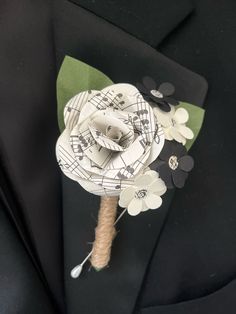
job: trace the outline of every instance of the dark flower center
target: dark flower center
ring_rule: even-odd
[[[150,93],[154,96],[158,98],[163,98],[163,94],[157,90],[151,90]]]
[[[168,162],[169,166],[172,170],[176,170],[178,167],[178,160],[177,156],[174,156],[174,155],[170,157]]]
[[[145,198],[147,194],[147,190],[145,189],[141,189],[143,190],[140,190],[136,192],[135,193],[135,198],[140,199],[141,199]]]

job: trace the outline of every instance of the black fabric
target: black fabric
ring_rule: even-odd
[[[70,279],[70,271],[77,264],[81,262],[91,248],[88,242],[92,242],[94,238],[94,231],[99,203],[99,198],[88,194],[77,183],[63,177],[63,209],[65,264],[66,299],[68,313],[100,313],[127,314],[133,311],[137,297],[141,288],[147,265],[164,222],[173,193],[169,194],[165,199],[164,205],[160,211],[153,211],[145,215],[140,215],[136,218],[126,215],[119,225],[120,230],[114,244],[110,268],[99,273],[93,271],[87,272],[89,265],[85,267],[84,272],[78,280]],[[176,86],[176,98],[188,101],[201,105],[206,95],[207,85],[204,79],[157,53],[154,49],[90,13],[66,1],[62,1],[60,6],[56,2],[54,23],[55,39],[55,47],[59,67],[65,55],[69,55],[85,62],[103,71],[115,82],[129,82],[134,84],[142,79],[147,74],[153,77],[158,85],[164,81],[169,81]],[[89,300],[83,296],[89,296]]]
[[[207,314],[211,313],[218,314],[231,314],[235,313],[235,301],[236,281],[234,280],[228,284],[223,288],[216,291],[215,292],[204,297],[198,298],[184,302],[180,302],[176,304],[149,307],[141,309],[138,314],[189,314],[187,313],[196,314]]]
[[[14,1],[1,1],[0,8],[0,41],[1,45],[0,54],[1,81],[0,88],[0,143],[1,167],[7,178],[6,183],[1,188],[1,192],[7,200],[18,227],[20,226],[19,217],[27,228],[27,234],[30,234],[31,240],[36,252],[36,257],[59,304],[63,304],[61,259],[62,241],[60,226],[61,222],[59,170],[56,163],[54,149],[58,133],[56,113],[55,88],[55,62],[52,37],[50,1]]]
[[[152,243],[135,239],[132,243],[131,254],[141,245],[146,245],[143,255],[152,257],[142,286],[123,289],[122,280],[115,271],[123,265],[128,267],[136,266],[120,263],[116,259],[118,251],[127,252],[121,242],[127,232],[125,219],[120,225],[121,231],[115,241],[111,267],[104,273],[85,272],[79,280],[73,282],[68,276],[69,271],[90,248],[85,242],[93,239],[93,229],[96,218],[96,210],[91,218],[91,230],[83,228],[81,238],[77,238],[75,231],[78,213],[65,217],[65,223],[71,224],[72,231],[67,233],[66,239],[71,245],[71,250],[66,248],[65,273],[69,311],[84,312],[76,306],[82,301],[85,314],[91,309],[98,312],[103,290],[97,295],[88,294],[89,282],[96,281],[97,287],[105,286],[104,279],[112,275],[119,284],[119,293],[115,294],[113,287],[106,296],[107,308],[114,310],[119,305],[126,307],[125,300],[140,289],[136,311],[144,313],[179,314],[195,313],[200,314],[234,314],[236,309],[235,267],[236,263],[235,248],[236,231],[235,224],[236,219],[234,191],[236,184],[234,137],[236,133],[234,120],[235,78],[235,19],[236,5],[234,0],[200,0],[195,2],[195,11],[158,49],[171,58],[206,77],[210,85],[207,101],[207,113],[203,129],[191,152],[195,159],[195,167],[184,189],[176,192],[171,208],[159,235]],[[6,201],[24,240],[29,248],[33,245],[38,259],[55,296],[62,304],[61,260],[60,251],[62,247],[60,232],[60,187],[58,171],[54,156],[54,146],[58,132],[56,122],[55,83],[55,65],[49,7],[50,1],[2,1],[0,5],[0,35],[1,39],[0,60],[1,70],[0,101],[0,150],[2,166],[7,177],[0,194]],[[138,66],[150,57],[150,47],[140,42],[140,46],[145,47],[143,51],[135,51],[136,44],[127,55],[126,46],[134,43],[132,37],[119,30],[123,50],[117,50],[116,60],[117,67],[113,68],[114,61],[105,54],[109,45],[102,45],[104,40],[113,43],[112,48],[116,51],[117,43],[112,36],[114,27],[109,25],[110,32],[106,32],[106,22],[101,19],[103,35],[91,41],[90,26],[86,27],[82,46],[76,37],[76,31],[81,37],[80,11],[79,6],[67,1],[65,12],[57,13],[57,18],[63,22],[55,25],[57,64],[58,68],[67,49],[74,58],[82,56],[85,61],[99,68],[118,81],[124,79],[117,69],[120,64],[117,60],[126,58],[133,65],[130,82],[144,69]],[[134,31],[115,15],[97,11],[94,5],[88,9],[154,46],[160,43],[159,37],[143,37],[143,23],[137,23]],[[98,201],[96,197],[73,199],[71,208],[81,205],[98,208]],[[181,78],[174,76],[176,89],[183,87]],[[34,284],[23,299],[27,303],[34,291]],[[180,91],[179,97],[188,98],[188,88]],[[68,180],[64,188],[75,189],[74,184]],[[22,263],[17,249],[14,264]],[[152,2],[153,12],[157,11],[158,1]],[[151,59],[161,56],[152,50]],[[139,275],[139,269],[134,269],[134,280]],[[77,240],[85,246],[79,252]],[[133,1],[128,11],[135,12]],[[147,249],[156,244],[153,254]],[[158,80],[158,74],[153,68],[153,76]],[[163,79],[169,79],[170,71],[164,75]],[[69,34],[68,29],[75,29],[75,33]],[[152,223],[148,234],[154,231]],[[12,244],[12,239],[6,244],[6,248]],[[142,55],[142,62],[135,54]],[[59,0],[55,6],[60,10]],[[182,2],[176,1],[180,9]],[[151,19],[154,26],[159,23]],[[0,280],[0,285],[4,278],[4,272]],[[189,78],[187,86],[192,86]],[[83,211],[80,219],[84,221]],[[12,126],[9,132],[9,120]],[[31,240],[26,239],[29,233]]]
[[[39,278],[35,269],[32,265],[32,263],[21,242],[21,240],[11,224],[7,216],[2,203],[0,203],[0,314],[43,314],[56,314],[57,312],[53,306],[49,297],[49,293],[43,285]]]
[[[140,306],[165,305],[182,302],[180,304],[165,306],[163,312],[158,306],[149,313],[202,313],[223,313],[232,314],[236,312],[236,289],[234,280],[236,276],[236,232],[235,189],[236,185],[235,142],[236,127],[235,120],[236,108],[235,104],[236,92],[235,85],[236,51],[235,37],[236,23],[235,17],[236,11],[236,2],[230,0],[217,2],[209,0],[205,1],[201,0],[196,2],[195,14],[179,30],[175,32],[159,47],[160,51],[182,64],[205,76],[209,84],[209,92],[206,102],[206,115],[203,129],[191,152],[195,159],[195,167],[184,189],[177,192],[173,201],[167,221],[150,266],[148,275],[143,291]]]
[[[93,12],[97,15],[103,18],[147,43],[155,47],[176,27],[192,12],[194,8],[191,0],[181,0],[181,3],[175,0],[127,0],[101,0],[97,1],[93,0],[69,0]]]

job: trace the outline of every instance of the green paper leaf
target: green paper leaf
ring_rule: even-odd
[[[203,108],[184,102],[180,102],[180,104],[176,107],[179,108],[183,108],[187,110],[189,114],[189,119],[185,126],[187,126],[192,130],[194,134],[194,138],[191,140],[187,140],[185,147],[189,150],[195,141],[199,133],[202,126],[205,113],[205,111]]]
[[[64,119],[63,114],[64,108],[67,102],[74,96],[80,92],[88,90],[100,90],[110,85],[115,84],[107,76],[98,70],[80,61],[68,56],[67,55],[64,59],[57,78],[57,103],[58,121],[59,127],[62,133],[64,126]]]

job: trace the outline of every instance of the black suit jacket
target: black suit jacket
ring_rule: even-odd
[[[185,57],[188,65],[206,76],[209,82],[215,82],[215,93],[223,79],[214,80],[214,75],[207,77],[214,69],[214,60],[205,68],[196,67],[197,57],[202,53],[193,51],[196,41],[201,43],[197,31],[193,32],[190,27],[200,27],[194,15],[164,42],[164,38],[192,12],[194,6],[187,0],[180,4],[173,0],[144,2],[102,1],[98,3],[91,1],[25,1],[0,4],[2,44],[1,62],[4,75],[1,86],[0,148],[1,160],[1,189],[2,211],[9,213],[11,220],[4,219],[4,226],[12,222],[19,232],[13,236],[15,243],[25,243],[21,250],[32,272],[25,271],[16,294],[19,299],[17,313],[43,313],[34,300],[28,298],[26,290],[33,290],[48,312],[77,313],[130,313],[134,312],[149,313],[233,313],[236,307],[233,296],[235,290],[234,275],[234,215],[232,198],[235,176],[232,167],[230,136],[225,139],[228,126],[220,100],[213,94],[208,101],[213,103],[200,137],[191,152],[196,161],[196,167],[183,191],[167,195],[161,210],[136,217],[126,217],[119,224],[120,231],[114,243],[110,268],[99,273],[85,271],[79,280],[70,279],[69,273],[72,267],[83,259],[90,248],[87,242],[93,240],[99,199],[91,197],[76,184],[62,176],[55,161],[54,146],[59,134],[56,115],[55,79],[63,58],[67,54],[86,62],[100,69],[116,82],[127,82],[134,83],[147,74],[153,76],[158,82],[173,81],[177,91],[176,97],[203,106],[207,88],[206,80],[157,52],[157,46],[185,64]],[[9,307],[15,278],[8,269],[7,277],[12,283],[10,290],[4,280],[0,280],[1,290],[10,291],[1,298],[2,313],[14,313],[15,304]],[[22,264],[22,258],[13,258],[10,249],[7,259],[16,261],[16,267]],[[203,5],[198,4],[195,12],[202,16]],[[213,117],[222,110],[222,119],[216,122]],[[220,205],[212,195],[223,195]],[[219,162],[221,154],[228,158],[227,162]],[[187,44],[191,34],[195,34],[191,44]],[[200,64],[207,64],[206,60],[201,57]],[[220,184],[223,176],[227,187]],[[1,266],[2,274],[6,274],[6,268]],[[229,211],[221,210],[225,203]],[[3,243],[3,247],[8,245],[12,240]],[[188,24],[192,19],[195,24]],[[203,27],[200,34],[205,34]],[[211,37],[208,32],[207,42]],[[221,93],[221,101],[225,95]],[[228,169],[232,169],[230,177]]]

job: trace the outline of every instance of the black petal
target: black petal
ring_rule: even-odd
[[[159,158],[164,161],[168,162],[169,158],[173,155],[173,148],[172,141],[170,141],[166,140],[163,148],[161,151],[160,155],[159,153]]]
[[[179,164],[179,168],[186,172],[187,172],[191,171],[194,165],[194,160],[191,156],[187,155],[182,157],[181,157],[178,162]]]
[[[170,112],[171,110],[171,108],[169,104],[165,101],[159,101],[161,102],[157,102],[160,109],[165,112]]]
[[[157,89],[157,85],[156,83],[151,77],[145,76],[143,79],[143,83],[145,87],[149,90],[155,90]]]
[[[177,169],[172,171],[172,176],[174,185],[178,188],[182,188],[183,187],[188,176],[188,173],[181,170],[182,169],[177,168]]]
[[[180,103],[178,101],[171,97],[165,97],[165,101],[174,106],[176,106]]]
[[[168,165],[166,164],[168,163],[162,163],[161,165],[157,167],[157,170],[160,176],[160,177],[165,183],[167,187],[168,188],[170,189],[174,187],[172,179],[172,176],[171,171]]]
[[[158,91],[162,93],[163,95],[168,96],[173,95],[175,91],[175,88],[173,84],[166,82],[163,83],[159,86]]]
[[[149,95],[149,90],[147,90],[145,86],[143,84],[139,83],[136,84],[137,89],[141,92],[139,93],[144,93],[145,95]]]
[[[174,149],[173,155],[177,156],[178,160],[183,156],[185,156],[187,153],[187,151],[184,145],[175,141],[172,141],[172,142],[174,146],[173,150]]]

